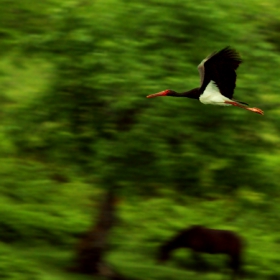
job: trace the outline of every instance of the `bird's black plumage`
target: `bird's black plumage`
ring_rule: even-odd
[[[207,58],[206,58],[204,63],[202,67],[204,67],[204,78],[201,87],[200,91],[203,92],[211,80],[217,85],[221,94],[231,99],[232,99],[234,92],[236,80],[236,74],[235,70],[237,69],[239,65],[242,61],[238,53],[234,49],[227,47],[220,51],[212,54]]]

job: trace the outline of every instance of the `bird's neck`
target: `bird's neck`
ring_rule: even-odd
[[[201,94],[199,89],[201,88],[196,88],[194,89],[193,89],[189,91],[180,93],[174,92],[175,93],[170,96],[179,97],[186,97],[195,99],[199,99],[200,94]]]

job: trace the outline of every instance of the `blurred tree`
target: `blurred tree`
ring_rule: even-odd
[[[185,73],[189,75],[189,88],[200,83],[195,67],[208,53],[204,51],[206,40],[214,42],[216,38],[223,37],[223,43],[232,41],[231,23],[225,23],[221,30],[217,18],[223,20],[225,15],[219,12],[222,7],[217,6],[217,17],[201,13],[201,9],[206,11],[210,6],[206,2],[195,5],[170,0],[160,5],[155,1],[149,1],[149,9],[136,1],[129,3],[112,0],[108,2],[76,2],[71,6],[62,7],[56,14],[56,29],[50,33],[42,33],[40,42],[32,37],[25,43],[26,51],[40,53],[52,61],[55,66],[55,75],[52,81],[52,86],[41,100],[37,100],[33,106],[27,109],[34,113],[28,115],[21,111],[26,117],[18,122],[21,128],[15,135],[21,152],[27,152],[47,161],[71,162],[78,165],[87,174],[95,173],[103,186],[118,185],[123,186],[122,191],[128,193],[134,192],[151,193],[157,190],[157,185],[175,186],[181,191],[196,195],[206,195],[213,192],[226,192],[251,183],[249,178],[255,177],[255,186],[262,182],[263,168],[258,165],[254,156],[265,143],[260,134],[261,124],[257,118],[259,130],[254,129],[257,117],[229,108],[215,108],[201,105],[191,100],[177,100],[165,98],[161,100],[146,100],[145,95],[168,87],[187,88],[183,84]],[[242,23],[236,22],[236,36],[242,35]],[[111,8],[114,4],[117,8],[112,15]],[[245,93],[249,90],[241,87],[241,92]]]

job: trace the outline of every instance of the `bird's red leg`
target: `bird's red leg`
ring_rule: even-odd
[[[225,101],[226,104],[230,104],[230,105],[239,107],[247,110],[250,111],[263,115],[264,115],[264,113],[261,109],[257,108],[252,108],[242,105],[239,103],[232,101]]]

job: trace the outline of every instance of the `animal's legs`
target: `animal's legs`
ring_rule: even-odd
[[[229,262],[229,266],[232,270],[232,277],[231,279],[233,280],[242,278],[241,277],[241,265],[240,256],[234,255],[236,256],[231,256]]]
[[[207,269],[207,265],[203,258],[199,255],[200,254],[196,252],[192,252],[192,256],[194,263],[195,269],[198,271],[205,271]]]
[[[264,113],[261,109],[257,108],[253,108],[255,107],[251,108],[240,104],[240,103],[232,101],[225,101],[225,104],[229,104],[233,106],[239,107],[247,110],[250,111],[263,115],[264,115]]]

